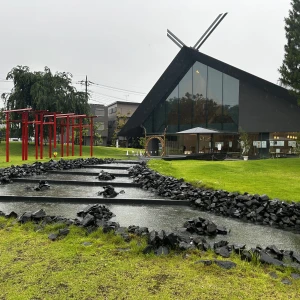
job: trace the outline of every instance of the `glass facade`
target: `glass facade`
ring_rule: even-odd
[[[172,134],[177,132],[195,127],[201,127],[227,131],[234,132],[238,132],[239,106],[239,81],[228,75],[218,71],[197,61],[188,71],[166,100],[160,102],[153,112],[143,124],[147,130],[147,134],[162,134],[167,126],[167,133]]]

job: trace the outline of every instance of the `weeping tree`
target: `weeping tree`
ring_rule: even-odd
[[[76,114],[89,114],[88,95],[84,92],[77,91],[75,87],[72,86],[72,74],[65,72],[56,72],[54,75],[49,68],[45,66],[44,71],[33,72],[26,66],[17,66],[8,73],[6,77],[7,80],[12,80],[14,85],[10,93],[3,93],[1,97],[4,103],[6,109],[18,109],[31,107],[34,110],[47,110],[50,112],[59,112],[64,113],[73,112]],[[16,114],[12,116],[15,120],[21,117]],[[32,127],[28,129],[31,136],[33,129]],[[47,133],[45,130],[45,134],[47,137]]]
[[[289,11],[289,16],[285,20],[285,26],[286,36],[287,42],[284,48],[285,51],[284,58],[282,65],[279,69],[280,75],[281,75],[279,79],[282,85],[290,89],[291,93],[297,97],[299,105],[300,103],[300,0],[291,0],[291,8]]]

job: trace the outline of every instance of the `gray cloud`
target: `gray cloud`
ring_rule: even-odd
[[[68,71],[74,74],[74,82],[84,79],[86,74],[94,82],[147,93],[155,83],[172,60],[179,50],[166,36],[167,27],[183,40],[187,45],[192,46],[220,12],[229,11],[228,15],[200,50],[211,56],[275,83],[279,76],[277,69],[282,63],[285,40],[284,19],[288,14],[290,3],[286,0],[256,0],[248,1],[234,0],[188,1],[170,0],[158,1],[126,0],[104,1],[55,0],[49,1],[27,0],[1,0],[0,37],[1,35],[0,79],[4,78],[8,71],[16,65],[28,65],[33,71],[42,70],[46,65],[53,71]],[[115,100],[100,95],[101,93],[134,101],[142,101],[143,97],[124,92],[117,92],[93,87],[95,101],[107,102]],[[0,82],[0,93],[9,89],[10,84]]]

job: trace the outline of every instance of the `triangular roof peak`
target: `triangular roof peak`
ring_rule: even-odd
[[[244,84],[248,84],[274,95],[284,98],[294,104],[295,100],[286,89],[249,73],[209,56],[191,47],[183,46],[179,52],[155,84],[134,113],[119,133],[120,136],[134,136],[142,132],[140,127],[159,103],[167,98],[181,80],[192,66],[197,61],[219,71],[235,78]]]

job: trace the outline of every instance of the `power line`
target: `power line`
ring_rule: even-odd
[[[111,86],[100,84],[94,82],[88,81],[89,85],[94,85],[99,86],[99,87],[108,89],[121,92],[126,92],[139,95],[146,95],[147,93],[137,91],[129,90],[121,88]],[[82,81],[77,82],[80,84],[84,83],[83,82],[83,79]]]
[[[88,99],[91,101],[97,102],[97,103],[105,105],[107,103],[104,103],[100,101],[93,99]]]
[[[124,101],[128,101],[127,100],[119,97],[112,96],[105,94],[100,93],[93,91],[92,92],[92,93],[103,96],[111,98],[120,100]]]

